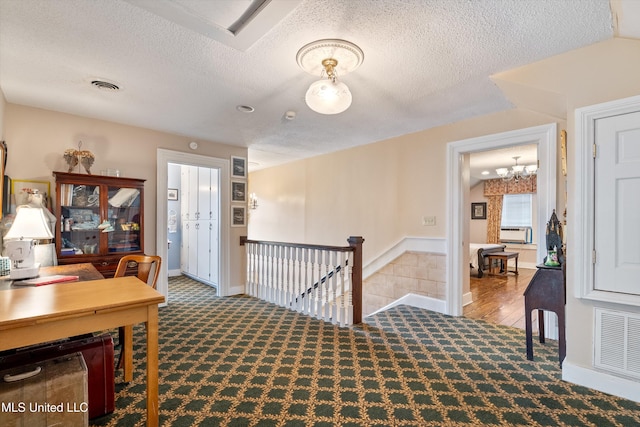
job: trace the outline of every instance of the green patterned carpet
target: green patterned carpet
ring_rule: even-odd
[[[366,324],[344,329],[249,297],[218,298],[212,288],[184,278],[170,278],[170,305],[160,310],[160,417],[162,426],[467,426],[494,425],[551,426],[640,426],[640,404],[563,382],[558,364],[556,342],[534,343],[535,361],[526,361],[524,331],[463,318],[454,318],[407,306],[401,306],[366,319]],[[135,327],[134,381],[129,384],[117,384],[116,412],[90,421],[95,426],[124,426],[145,425],[144,327]],[[116,383],[122,381],[121,372],[117,372]]]

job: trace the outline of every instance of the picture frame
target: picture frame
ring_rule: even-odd
[[[487,203],[485,202],[480,202],[476,203],[471,203],[471,219],[487,219]]]
[[[246,207],[242,206],[232,205],[231,208],[231,227],[246,227]]]
[[[174,188],[168,188],[167,199],[170,201],[177,201],[179,196],[179,190]]]
[[[232,198],[232,202],[241,202],[246,203],[247,199],[246,192],[246,182],[240,181],[232,181],[231,183],[232,189],[231,194]]]
[[[231,178],[247,178],[247,158],[241,157],[231,156]]]
[[[17,206],[27,204],[29,200],[29,194],[34,190],[38,190],[39,193],[43,195],[43,199],[48,207],[51,194],[50,186],[51,186],[49,181],[48,181],[17,179],[11,179],[11,193],[14,197],[16,207]]]

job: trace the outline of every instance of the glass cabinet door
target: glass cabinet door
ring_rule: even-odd
[[[134,188],[109,186],[107,197],[107,213],[110,225],[105,234],[107,235],[107,249],[109,253],[123,253],[136,251],[140,251],[141,245],[140,239],[141,219],[140,190]]]
[[[85,254],[96,254],[100,252],[100,231],[98,227],[100,223],[100,185],[79,185],[63,184],[61,188],[61,252],[60,256],[65,256]]]

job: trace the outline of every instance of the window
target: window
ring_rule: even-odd
[[[532,227],[532,194],[509,194],[503,196],[503,206],[501,222],[501,227],[505,228],[514,227],[512,228]]]

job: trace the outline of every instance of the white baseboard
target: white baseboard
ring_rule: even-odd
[[[239,285],[241,286],[230,286],[228,290],[228,295],[225,296],[228,296],[244,294],[245,292],[245,286],[243,285]]]
[[[446,305],[444,300],[437,299],[430,297],[409,293],[384,307],[379,309],[373,313],[369,314],[368,316],[384,311],[399,305],[407,305],[445,314]]]
[[[538,266],[534,263],[523,262],[519,262],[518,264],[518,268],[531,269],[535,270],[537,267]]]
[[[169,270],[168,273],[168,277],[173,277],[180,276],[182,274],[180,269],[176,269],[172,270]]]
[[[462,301],[462,305],[465,306],[472,303],[473,302],[472,293],[470,292],[466,292],[468,293],[463,294]]]
[[[565,359],[562,366],[562,380],[600,391],[609,394],[637,402],[640,402],[640,382],[623,378],[585,367],[574,365]]]
[[[363,279],[367,278],[403,254],[408,251],[436,253],[439,254],[446,254],[446,239],[442,238],[410,237],[406,237],[394,245],[382,254],[363,267]]]

